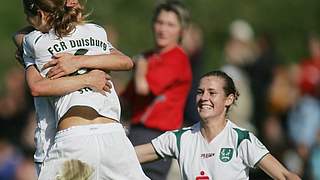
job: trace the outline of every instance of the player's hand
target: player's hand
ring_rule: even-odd
[[[60,77],[68,75],[73,73],[79,69],[79,64],[77,59],[78,57],[68,53],[61,53],[54,55],[52,60],[47,63],[43,66],[42,70],[49,68],[51,68],[46,75],[47,77],[52,79],[56,79]]]
[[[23,54],[22,49],[17,48],[15,53],[15,57],[18,62],[22,65],[24,66],[23,56],[22,58],[23,55],[21,54]]]
[[[23,55],[23,40],[24,36],[34,30],[35,29],[31,26],[27,26],[23,28],[14,33],[12,39],[17,48],[16,52],[15,53],[15,57],[18,61],[20,64],[24,66]]]
[[[105,95],[105,92],[111,92],[110,90],[112,87],[111,83],[108,81],[111,80],[111,76],[103,71],[99,70],[91,70],[89,73],[85,74],[89,79],[88,80],[88,86],[95,91],[100,93],[104,95]]]

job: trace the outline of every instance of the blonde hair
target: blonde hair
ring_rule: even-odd
[[[162,10],[166,11],[170,11],[175,13],[176,14],[183,29],[187,28],[188,24],[189,24],[190,16],[188,11],[183,4],[179,1],[171,0],[166,0],[168,1],[164,1],[158,4],[154,12],[153,17],[153,22],[155,22],[159,15]]]
[[[155,23],[161,11],[167,11],[175,13],[178,18],[180,24],[182,29],[183,30],[187,28],[189,24],[190,19],[190,15],[188,10],[185,7],[180,1],[171,0],[167,0],[162,2],[157,5],[155,10],[153,16],[152,22]]]
[[[80,0],[78,1],[76,6],[71,7],[66,5],[68,0],[23,0],[24,8],[28,16],[37,16],[40,9],[47,14],[47,24],[49,29],[53,28],[56,35],[61,38],[68,35],[75,29],[76,25],[84,23],[87,15],[83,15],[84,11],[84,8]]]
[[[62,170],[59,173],[56,178],[56,180],[89,180],[90,176],[93,174],[94,170],[94,169],[87,164],[79,160],[73,159],[72,159],[64,162]]]

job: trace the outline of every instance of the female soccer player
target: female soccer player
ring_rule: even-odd
[[[288,171],[278,160],[273,157],[262,143],[250,132],[235,125],[231,120],[227,119],[227,114],[229,109],[235,102],[239,95],[233,81],[228,75],[221,71],[212,71],[202,76],[197,91],[197,95],[196,99],[198,112],[201,118],[200,122],[191,127],[173,131],[169,131],[158,137],[153,139],[151,143],[135,147],[140,162],[147,162],[156,160],[160,158],[169,157],[175,158],[179,161],[181,175],[183,179],[222,179],[226,180],[243,179],[249,179],[249,167],[259,167],[274,179],[285,179],[296,180],[300,179],[298,176]]]
[[[55,137],[54,143],[48,154],[43,166],[39,179],[55,179],[63,166],[63,163],[71,159],[77,159],[86,163],[92,168],[94,172],[91,178],[96,179],[147,179],[142,170],[134,153],[134,149],[125,134],[123,128],[119,122],[120,118],[120,104],[116,93],[112,87],[109,93],[103,92],[96,92],[89,88],[84,88],[78,91],[71,92],[67,95],[48,98],[55,112],[55,124],[58,131]],[[85,16],[83,16],[83,7],[78,1],[66,0],[24,0],[24,7],[27,18],[30,23],[36,30],[26,35],[23,46],[27,80],[29,86],[34,96],[55,95],[50,91],[46,91],[49,87],[42,87],[38,75],[34,75],[34,67],[38,69],[43,77],[45,76],[55,78],[73,73],[82,74],[92,69],[115,70],[129,69],[122,66],[127,62],[121,62],[121,55],[112,53],[113,48],[107,40],[106,32],[100,26],[93,24],[85,23]],[[93,57],[79,58],[66,58],[72,62],[58,60],[49,62],[52,56],[61,57],[59,53],[72,53],[76,55],[96,55],[109,54],[109,60],[100,61],[104,58]],[[59,65],[65,63],[71,66],[66,72]]]

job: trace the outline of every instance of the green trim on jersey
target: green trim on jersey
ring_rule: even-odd
[[[183,128],[179,130],[173,131],[172,131],[176,137],[176,142],[179,154],[180,154],[180,147],[181,137],[183,133],[189,130],[191,130],[191,127],[187,127],[189,128]]]
[[[36,44],[38,41],[42,36],[43,35],[39,35],[35,40],[34,44]]]
[[[237,156],[238,154],[238,147],[240,146],[241,142],[245,140],[246,139],[248,139],[251,143],[250,134],[249,136],[249,131],[245,130],[242,130],[237,128],[233,128],[237,133],[238,135],[237,146],[236,150],[237,148]]]
[[[262,159],[269,154],[271,153],[269,152],[268,152],[260,158],[255,164],[254,167],[258,167],[257,166]]]

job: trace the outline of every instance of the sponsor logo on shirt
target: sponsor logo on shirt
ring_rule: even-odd
[[[203,159],[210,158],[214,156],[216,154],[214,153],[203,153],[199,156]]]
[[[209,180],[209,176],[206,176],[204,171],[202,171],[204,170],[200,171],[200,175],[195,177],[197,178],[194,180]]]
[[[227,162],[231,160],[233,155],[233,149],[231,148],[221,148],[220,153],[219,159],[223,162]]]
[[[53,55],[60,52],[65,51],[68,49],[75,48],[83,48],[94,47],[99,47],[104,51],[106,51],[108,47],[108,44],[105,42],[98,39],[92,38],[94,37],[90,37],[88,38],[84,38],[72,40],[58,41],[60,42],[56,43],[47,49],[49,53]]]

